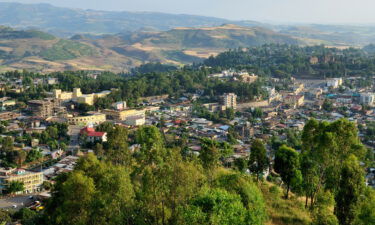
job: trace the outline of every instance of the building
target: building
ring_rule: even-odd
[[[145,117],[145,110],[128,109],[126,110],[110,110],[106,109],[108,110],[103,110],[103,113],[106,114],[109,119],[120,121],[124,121],[125,120],[129,117],[141,116]]]
[[[59,89],[55,89],[53,92],[53,96],[56,100],[57,99],[64,101],[69,101],[71,100],[80,103],[88,104],[89,105],[93,105],[94,103],[95,98],[102,98],[110,94],[112,92],[110,91],[104,91],[97,93],[86,94],[82,94],[81,89],[79,88],[75,88],[74,87],[73,92],[64,92]]]
[[[87,139],[87,141],[92,143],[97,142],[107,142],[107,133],[105,132],[99,132],[95,131],[95,129],[91,127],[86,127],[82,129],[81,128],[80,134],[82,135],[86,135]]]
[[[211,112],[213,112],[222,111],[226,109],[226,107],[222,105],[221,105],[218,103],[207,103],[202,105],[206,108]]]
[[[245,73],[240,73],[239,76],[243,82],[248,83],[254,83],[258,78],[259,77],[254,74],[249,75],[247,72]]]
[[[7,169],[1,168],[0,171],[0,189],[2,193],[6,190],[11,182],[14,181],[22,182],[24,185],[25,190],[23,192],[24,194],[37,192],[41,191],[41,187],[43,182],[43,173],[41,172],[35,172],[27,171],[23,169]]]
[[[293,93],[296,95],[300,94],[304,89],[304,84],[302,83],[297,83],[299,84],[294,84],[293,87]]]
[[[89,113],[89,115],[82,116],[68,117],[68,123],[72,125],[82,125],[84,126],[98,124],[102,123],[106,121],[106,115],[102,113],[92,112]]]
[[[1,121],[6,120],[11,120],[16,119],[16,118],[21,116],[21,114],[16,112],[0,112],[0,119]]]
[[[131,126],[141,126],[145,124],[146,120],[145,121],[145,116],[130,116],[132,117],[127,117],[125,121],[125,124]]]
[[[58,79],[56,78],[48,78],[47,80],[47,84],[50,85],[58,84]]]
[[[237,105],[237,95],[233,93],[226,93],[228,94],[224,94],[223,101],[223,105],[227,108],[231,108],[236,109]]]
[[[86,95],[82,95],[76,98],[75,101],[78,103],[92,105],[94,104],[94,95],[92,94],[88,94]]]
[[[47,98],[43,100],[34,100],[28,101],[28,109],[34,116],[38,116],[43,118],[47,118],[52,116],[60,112],[65,109],[60,107],[60,103],[61,103],[59,99],[55,99]]]
[[[13,99],[7,98],[9,97],[3,97],[5,98],[0,98],[0,107],[5,108],[9,106],[14,106],[16,105],[16,101]]]
[[[304,96],[302,95],[289,95],[284,98],[284,104],[288,105],[294,108],[296,108],[300,106],[304,103]]]
[[[327,79],[326,86],[327,84],[327,87],[337,88],[343,84],[343,79],[341,78],[329,78],[331,79]]]
[[[127,104],[126,101],[122,101],[114,103],[113,102],[112,107],[116,110],[125,110],[127,108]]]
[[[374,105],[375,103],[375,94],[373,93],[361,93],[360,98],[360,102],[361,104],[370,105]]]
[[[70,100],[74,98],[80,97],[82,94],[80,88],[75,88],[74,87],[73,92],[64,92],[60,89],[56,89],[53,91],[53,95],[55,99],[66,100]]]

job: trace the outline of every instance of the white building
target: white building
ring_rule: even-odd
[[[373,93],[361,93],[360,98],[360,102],[361,104],[370,105],[374,105],[375,103],[375,94]]]
[[[327,87],[337,88],[343,84],[343,79],[341,78],[329,78],[331,79],[327,79]]]

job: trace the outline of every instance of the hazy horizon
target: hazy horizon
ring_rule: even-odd
[[[0,2],[39,3],[48,3],[56,6],[63,7],[87,9],[111,11],[155,12],[179,14],[186,14],[216,17],[232,20],[253,20],[262,22],[283,23],[309,23],[332,24],[375,24],[375,14],[371,11],[375,6],[375,1],[367,0],[358,0],[354,3],[350,0],[317,0],[313,1],[301,0],[234,0],[229,2],[228,0],[182,0],[178,1],[172,0],[140,0],[136,1],[132,0],[108,0],[104,1],[94,0],[19,0],[15,1],[11,0],[0,0]]]

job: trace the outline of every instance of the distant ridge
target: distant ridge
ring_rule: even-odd
[[[224,19],[212,17],[200,16],[181,14],[172,14],[152,12],[119,12],[75,9],[58,7],[48,4],[27,4],[4,2],[0,2],[0,24],[23,29],[34,28],[60,36],[68,37],[78,33],[105,34],[112,34],[126,31],[151,30],[155,30],[164,31],[172,29],[176,27],[202,27],[219,26],[225,23],[235,23],[239,25],[254,26],[260,26],[263,24],[252,21],[232,21]]]

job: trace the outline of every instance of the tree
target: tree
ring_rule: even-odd
[[[77,163],[75,170],[71,173],[62,175],[58,177],[56,183],[53,188],[52,197],[46,206],[46,215],[48,216],[49,224],[91,224],[95,225],[104,224],[120,224],[124,223],[131,224],[134,194],[129,174],[126,168],[99,161],[92,153],[87,156],[80,159]]]
[[[348,160],[344,162],[344,165],[341,171],[339,183],[337,193],[335,196],[336,205],[335,209],[335,213],[341,225],[348,225],[352,224],[355,218],[355,212],[356,208],[364,189],[364,170],[360,167],[359,162],[355,156],[351,156]]]
[[[22,224],[26,225],[30,225],[35,224],[34,221],[37,216],[37,212],[30,210],[32,209],[27,208],[23,208],[14,214],[14,218],[21,220]]]
[[[248,164],[249,165],[249,169],[251,172],[256,174],[257,180],[259,180],[259,176],[268,168],[269,162],[269,158],[268,160],[266,149],[263,143],[260,139],[255,139],[257,140],[254,140],[251,146],[250,152],[250,156]]]
[[[222,189],[210,189],[212,190],[207,190],[201,193],[191,201],[191,202],[188,206],[180,208],[180,220],[177,224],[189,224],[193,225],[204,224],[220,224],[227,225],[234,224],[238,225],[247,224],[249,212],[243,204],[239,195],[230,193]]]
[[[107,158],[115,164],[118,165],[131,165],[131,154],[128,148],[128,130],[125,128],[121,126],[115,125],[108,133],[108,140],[105,146],[106,146],[107,151],[102,152],[107,155]],[[96,150],[100,150],[100,145],[99,147],[99,149]]]
[[[262,192],[260,190],[257,185],[253,183],[251,178],[244,174],[223,172],[219,174],[215,180],[215,187],[224,189],[230,193],[238,194],[241,198],[241,200],[244,206],[248,211],[247,224],[263,224],[267,219],[266,207]]]
[[[36,149],[34,149],[30,150],[27,154],[26,158],[26,162],[33,162],[38,160],[42,158],[43,156],[43,155],[40,151]]]
[[[14,144],[13,139],[12,137],[7,137],[9,136],[5,137],[2,141],[2,145],[1,150],[4,152],[8,152],[13,151]]]
[[[7,191],[7,192],[11,194],[24,191],[25,190],[24,183],[19,181],[11,181],[8,186]]]
[[[325,99],[323,103],[322,108],[327,111],[330,112],[333,110],[333,105],[332,101],[328,100],[330,99]]]
[[[345,119],[341,119],[331,123],[327,122],[319,122],[313,119],[307,122],[302,133],[302,147],[301,168],[304,180],[303,186],[307,199],[310,198],[312,208],[317,193],[322,189],[329,190],[336,195],[339,187],[339,182],[344,162],[354,155],[363,162],[366,151],[358,137],[358,132],[355,124]]]
[[[11,222],[11,217],[9,212],[4,209],[0,209],[0,224],[4,224],[4,225],[10,222]]]
[[[317,194],[316,207],[314,207],[314,209],[312,213],[313,221],[313,225],[338,225],[338,221],[336,217],[333,213],[331,207],[335,204],[334,197],[329,191],[325,192],[321,192]]]
[[[246,159],[244,158],[236,158],[234,161],[234,165],[236,169],[242,173],[245,172],[248,166],[248,163]]]
[[[27,155],[27,153],[26,152],[21,150],[22,151],[16,151],[16,156],[15,161],[17,164],[19,168],[21,168],[26,159]]]
[[[292,148],[285,146],[287,145],[282,145],[276,153],[275,158],[275,163],[274,167],[276,172],[279,173],[284,183],[286,184],[287,188],[286,196],[285,196],[288,200],[289,192],[290,188],[298,186],[302,181],[302,177],[301,172],[299,169],[299,165],[300,166],[298,153]]]
[[[219,143],[216,141],[211,139],[205,138],[204,137],[201,141],[201,150],[199,156],[200,159],[204,168],[210,171],[214,170],[218,165],[220,156]]]
[[[367,187],[364,192],[365,193],[361,195],[360,199],[356,208],[355,214],[356,214],[353,224],[356,225],[375,224],[375,191],[371,187]]]

